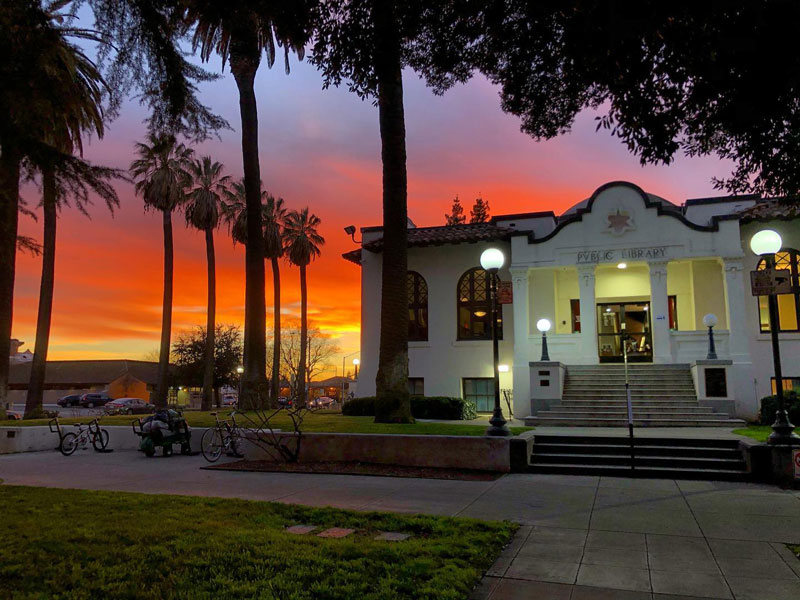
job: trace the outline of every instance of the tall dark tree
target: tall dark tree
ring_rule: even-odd
[[[291,264],[298,266],[300,271],[301,305],[301,321],[299,355],[295,388],[298,394],[298,402],[300,406],[304,406],[307,400],[306,386],[307,380],[307,361],[308,327],[307,304],[308,297],[307,288],[306,269],[309,263],[321,254],[321,247],[325,241],[317,230],[321,222],[317,216],[309,213],[309,209],[305,208],[299,211],[291,211],[286,215],[284,229],[284,242],[285,252]]]
[[[446,224],[448,226],[460,225],[465,223],[466,217],[458,196],[453,199],[451,210],[449,214],[445,214]]]
[[[273,279],[273,349],[270,396],[273,403],[277,403],[280,392],[281,323],[281,298],[280,259],[284,254],[283,236],[287,213],[282,198],[276,198],[269,194],[265,194],[263,198],[263,223],[265,250],[265,258],[270,260]]]
[[[470,213],[470,223],[484,223],[489,221],[490,213],[489,203],[481,197],[477,197]]]
[[[204,232],[207,260],[207,304],[206,345],[204,357],[204,366],[202,410],[210,410],[213,402],[214,386],[216,291],[216,279],[214,237],[214,231],[219,224],[222,200],[231,176],[223,175],[223,165],[204,155],[200,160],[194,160],[188,165],[189,185],[186,191],[186,203],[184,210],[187,222],[193,227]]]
[[[716,187],[736,193],[753,192],[797,199],[800,195],[800,58],[793,43],[800,28],[800,3],[783,1],[751,2],[744,0],[720,3],[606,2],[530,3],[519,0],[501,0],[481,8],[471,19],[480,22],[483,34],[476,46],[480,68],[500,87],[503,109],[522,118],[522,130],[537,138],[550,138],[570,129],[579,111],[589,108],[599,111],[598,126],[616,136],[644,163],[670,163],[679,152],[692,156],[712,154],[734,161],[731,176],[715,179]]]
[[[146,143],[136,142],[136,152],[139,158],[133,161],[129,170],[136,181],[135,190],[144,199],[145,208],[162,212],[162,223],[164,242],[164,254],[162,318],[158,376],[154,404],[159,407],[165,407],[167,403],[170,347],[172,320],[173,277],[174,273],[172,214],[185,199],[184,190],[190,183],[190,177],[187,170],[192,158],[192,150],[176,140],[171,134],[150,134]]]
[[[241,120],[241,136],[247,219],[244,349],[244,372],[242,378],[242,405],[255,407],[267,396],[266,373],[266,336],[264,246],[261,207],[261,183],[258,144],[258,119],[254,80],[264,53],[269,67],[273,65],[276,54],[276,46],[283,47],[287,74],[289,70],[289,54],[292,50],[302,60],[305,44],[309,41],[313,2],[305,0],[286,2],[235,0],[223,3],[210,0],[187,0],[185,20],[194,26],[193,46],[200,49],[201,58],[206,61],[215,53],[228,62],[238,88]]]
[[[338,85],[346,79],[351,90],[361,97],[375,99],[378,109],[383,174],[383,221],[381,321],[380,344],[376,382],[378,401],[376,405],[376,421],[393,422],[412,422],[407,384],[408,376],[408,317],[406,292],[407,254],[407,178],[402,69],[409,66],[420,72],[438,92],[470,76],[472,55],[470,36],[474,26],[470,19],[458,19],[458,2],[413,0],[408,2],[389,0],[322,0],[316,31],[312,60],[323,72],[325,86]]]

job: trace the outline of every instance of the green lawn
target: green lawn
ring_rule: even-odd
[[[747,427],[733,430],[732,433],[754,439],[761,442],[766,442],[768,436],[773,432],[771,426],[761,425],[751,425]]]
[[[516,525],[464,519],[357,512],[240,500],[7,486],[0,485],[0,505],[5,515],[0,553],[0,597],[9,598],[304,598],[465,598],[514,533]],[[300,536],[286,533],[283,528],[295,524],[356,528],[357,533],[342,539],[322,539],[311,534]],[[413,537],[399,543],[373,540],[378,531],[409,532]]]
[[[392,424],[375,424],[372,417],[360,417],[344,416],[337,412],[319,412],[309,414],[304,422],[303,430],[307,432],[375,433],[441,435],[484,435],[487,426],[462,424],[419,422],[412,425]],[[206,427],[214,424],[214,417],[208,412],[198,412],[188,411],[184,414],[192,427]],[[47,425],[48,420],[33,419],[18,421],[0,421],[0,426],[22,426]],[[102,419],[103,425],[129,425],[135,417],[127,416],[109,416]],[[277,429],[293,430],[291,422],[285,414],[279,414],[273,421]],[[87,422],[91,417],[61,419],[61,424],[69,424],[77,422]],[[516,435],[533,428],[519,427],[512,427],[511,431]],[[223,410],[220,415],[226,415],[231,411]],[[240,424],[245,424],[247,420],[239,418]]]

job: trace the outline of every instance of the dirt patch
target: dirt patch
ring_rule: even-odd
[[[279,463],[267,460],[243,461],[233,462],[207,466],[201,468],[213,470],[248,471],[253,472],[272,472],[355,475],[435,479],[475,481],[493,481],[501,477],[503,473],[474,470],[463,470],[427,467],[413,467],[372,463],[348,462]]]

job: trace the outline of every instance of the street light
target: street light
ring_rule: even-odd
[[[768,443],[775,444],[790,445],[797,441],[797,437],[793,435],[794,426],[790,422],[785,408],[778,331],[778,306],[776,293],[769,293],[768,298],[769,326],[771,339],[778,409],[776,413],[776,419],[772,426],[773,432],[768,438]],[[753,235],[750,242],[750,247],[753,252],[763,257],[767,269],[775,269],[775,254],[780,251],[782,244],[781,236],[775,230],[762,230]]]
[[[493,414],[489,421],[490,425],[485,434],[492,436],[509,436],[510,432],[506,424],[507,422],[503,415],[500,400],[499,377],[499,359],[497,321],[497,273],[504,263],[505,259],[503,252],[496,248],[487,248],[480,256],[481,267],[490,275],[490,290],[491,308],[490,312],[493,355],[494,405]]]
[[[713,328],[718,322],[717,315],[710,313],[704,316],[702,320],[703,324],[708,328],[708,333],[709,341],[707,357],[708,360],[717,360],[717,355],[715,351],[715,346],[713,334]]]
[[[241,400],[242,376],[244,372],[244,366],[237,366],[236,371],[238,375],[237,398],[237,404],[240,404]]]
[[[340,400],[343,404],[344,400],[345,373],[346,359],[350,357],[360,353],[360,350],[348,354],[343,356],[342,361],[342,375],[340,391]],[[356,374],[357,372],[357,367],[360,362],[358,359],[354,359],[353,363],[356,367]]]
[[[542,348],[541,361],[550,361],[547,344],[546,332],[550,330],[551,324],[549,320],[545,318],[541,318],[543,319],[538,320],[536,326],[538,330],[542,333]]]
[[[360,365],[360,361],[357,357],[352,361],[355,368],[354,379],[354,380],[358,380],[358,366]]]

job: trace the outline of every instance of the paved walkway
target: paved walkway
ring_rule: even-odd
[[[118,452],[102,455],[87,450],[68,458],[52,452],[0,456],[0,478],[8,484],[232,497],[354,509],[422,513],[492,519],[511,519],[524,526],[485,578],[473,597],[497,600],[516,598],[558,600],[725,598],[767,600],[796,600],[800,598],[800,563],[786,551],[782,543],[800,543],[800,494],[752,484],[548,475],[509,475],[491,483],[353,476],[231,472],[202,470],[202,457],[146,458],[137,452]]]

